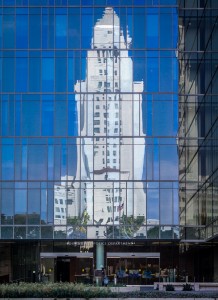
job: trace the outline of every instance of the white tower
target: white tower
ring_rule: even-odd
[[[87,53],[86,76],[85,81],[77,81],[75,88],[78,114],[79,132],[77,157],[78,159],[76,180],[82,180],[80,189],[76,196],[78,208],[81,215],[85,209],[89,216],[88,224],[94,224],[93,230],[88,231],[89,238],[104,237],[106,225],[119,225],[121,216],[146,217],[146,198],[143,188],[142,178],[144,158],[145,143],[142,120],[142,103],[143,81],[133,82],[133,63],[128,54],[128,49],[132,39],[128,35],[126,43],[123,32],[120,27],[120,20],[112,8],[107,7],[103,16],[94,27],[91,49]],[[96,225],[103,225],[100,230],[96,230]],[[138,180],[136,189],[133,180]]]

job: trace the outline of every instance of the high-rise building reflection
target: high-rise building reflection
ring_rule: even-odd
[[[91,49],[87,51],[86,78],[76,82],[75,87],[78,116],[79,132],[77,158],[77,169],[76,180],[81,180],[81,184],[75,195],[77,216],[87,214],[86,223],[88,225],[87,238],[97,238],[110,237],[109,225],[122,225],[123,233],[127,238],[136,233],[127,231],[128,224],[132,226],[135,220],[141,220],[136,223],[143,225],[146,215],[146,197],[143,186],[142,179],[145,144],[142,121],[142,103],[143,81],[133,81],[133,62],[128,53],[128,49],[131,43],[131,39],[127,31],[125,39],[124,33],[120,26],[120,20],[112,8],[107,7],[104,12],[103,17],[99,19],[94,27]]]

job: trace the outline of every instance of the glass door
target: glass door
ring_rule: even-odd
[[[117,282],[122,284],[145,285],[150,285],[155,282],[159,282],[160,270],[160,256],[158,253],[156,256],[151,254],[151,256],[141,253],[128,254],[122,253],[107,253],[107,274],[111,283]]]

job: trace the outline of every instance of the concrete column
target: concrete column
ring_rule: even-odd
[[[213,281],[216,282],[218,281],[218,248],[216,245],[214,248],[214,263],[213,261],[214,265],[213,267],[214,269],[214,276]]]
[[[104,245],[99,243],[97,243],[96,246],[96,268],[97,270],[101,270],[103,266],[104,267],[105,267],[104,260]]]

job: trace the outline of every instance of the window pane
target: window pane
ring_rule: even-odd
[[[27,48],[28,46],[28,16],[26,15],[16,15],[16,47],[22,49]]]
[[[44,145],[29,145],[28,150],[28,179],[31,180],[46,180],[47,176],[47,147]]]

